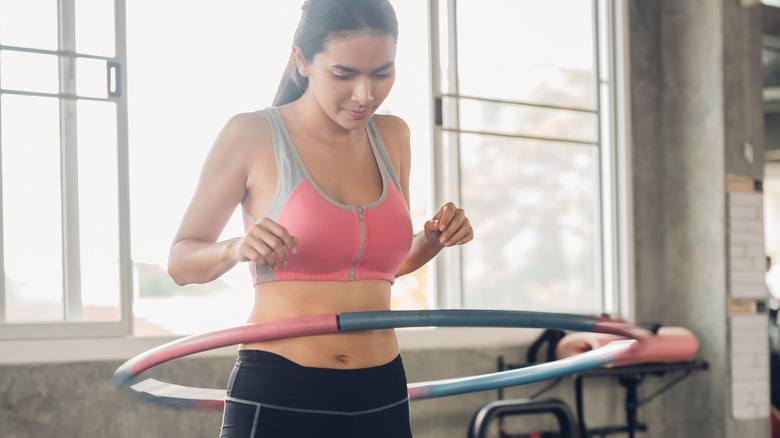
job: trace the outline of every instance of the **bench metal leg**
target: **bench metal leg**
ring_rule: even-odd
[[[562,438],[577,438],[576,431],[576,422],[570,408],[562,401],[558,399],[535,400],[529,399],[510,399],[508,400],[497,400],[486,404],[473,416],[468,433],[468,438],[484,438],[491,421],[500,416],[515,415],[524,415],[546,413],[554,414],[560,427],[560,434]]]

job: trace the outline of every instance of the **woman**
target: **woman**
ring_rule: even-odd
[[[396,277],[414,271],[432,259],[442,248],[467,243],[474,235],[462,210],[447,202],[418,234],[413,236],[409,211],[410,132],[406,124],[398,117],[374,114],[390,91],[394,81],[397,20],[388,0],[308,0],[304,5],[290,60],[271,108],[233,117],[219,134],[205,162],[200,181],[171,249],[168,272],[178,284],[203,283],[217,278],[240,262],[248,262],[255,282],[255,303],[248,322],[257,323],[310,315],[390,309],[391,286]],[[406,380],[394,330],[377,330],[344,334],[295,338],[244,344],[229,382],[221,437],[411,437]],[[218,242],[226,222],[239,203],[245,213],[246,235]]]

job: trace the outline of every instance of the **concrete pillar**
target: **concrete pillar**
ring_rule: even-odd
[[[763,173],[760,58],[760,7],[743,8],[737,0],[629,0],[631,110],[636,300],[636,320],[690,328],[700,341],[700,357],[710,363],[710,370],[696,373],[681,384],[682,388],[642,411],[643,420],[650,424],[650,436],[728,437],[769,436],[768,412],[762,419],[736,420],[732,411],[729,315],[729,259],[726,180],[730,174],[760,180]],[[750,140],[753,161],[745,159],[744,142]]]

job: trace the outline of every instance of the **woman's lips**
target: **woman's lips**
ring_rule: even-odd
[[[368,113],[368,111],[361,111],[347,110],[349,117],[355,120],[359,120],[364,118]]]

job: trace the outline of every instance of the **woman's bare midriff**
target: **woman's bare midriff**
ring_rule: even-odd
[[[255,303],[248,322],[257,323],[305,316],[364,311],[390,310],[390,283],[383,280],[361,280],[348,282],[298,281],[283,281],[258,284],[255,289]],[[390,329],[301,337],[244,344],[239,348],[265,350],[282,356],[303,366],[325,368],[354,369],[378,366],[392,361],[400,352],[394,330]]]

